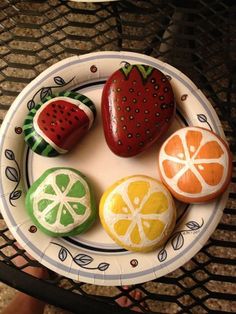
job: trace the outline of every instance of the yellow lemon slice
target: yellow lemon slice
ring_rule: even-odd
[[[101,199],[99,209],[99,214],[102,225],[111,238],[119,245],[127,250],[147,252],[163,244],[167,240],[175,225],[176,215],[175,205],[171,195],[162,183],[150,177],[141,175],[136,175],[121,179],[106,190]]]

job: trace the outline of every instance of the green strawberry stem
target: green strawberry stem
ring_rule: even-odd
[[[153,67],[146,65],[129,65],[122,68],[121,69],[127,80],[128,79],[131,72],[133,68],[136,68],[140,74],[142,78],[143,81],[147,81],[147,80],[152,73],[154,69]]]

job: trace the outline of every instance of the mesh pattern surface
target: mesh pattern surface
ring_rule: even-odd
[[[236,312],[235,290],[236,256],[236,181],[235,164],[236,142],[235,137],[236,129],[236,6],[233,1],[221,1],[217,0],[201,1],[124,0],[115,2],[81,3],[54,0],[42,1],[12,0],[1,0],[0,5],[0,123],[4,118],[6,112],[17,95],[28,83],[49,66],[67,57],[102,50],[123,50],[143,53],[167,62],[187,74],[210,100],[221,121],[234,158],[234,169],[228,202],[220,223],[208,242],[198,254],[190,261],[175,271],[166,276],[150,282],[128,287],[103,287],[86,284],[61,277],[52,278],[46,283],[75,294],[82,294],[90,302],[100,300],[99,305],[102,312],[103,303],[114,305],[119,298],[126,296],[131,300],[126,304],[130,310],[137,307],[145,312],[154,313],[217,313]],[[37,263],[27,256],[23,250],[19,249],[4,223],[0,224],[0,257],[1,261],[14,267],[14,259],[20,254],[25,260],[19,268],[19,272],[29,265],[38,267]],[[141,300],[137,300],[133,291],[140,291]]]

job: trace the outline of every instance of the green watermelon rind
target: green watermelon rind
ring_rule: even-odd
[[[36,153],[43,156],[48,157],[55,157],[61,154],[55,149],[40,135],[35,130],[33,121],[36,114],[43,104],[52,99],[56,97],[66,97],[79,100],[93,112],[94,120],[96,116],[96,108],[92,101],[86,96],[76,92],[66,91],[67,92],[62,92],[49,96],[45,97],[44,100],[36,105],[35,108],[31,109],[27,115],[23,125],[23,130],[25,137],[25,141],[30,148]]]
[[[55,167],[47,170],[33,183],[27,192],[25,201],[26,209],[31,219],[37,228],[49,236],[54,237],[58,237],[75,236],[82,233],[86,232],[93,225],[97,218],[97,212],[95,200],[94,195],[92,189],[85,176],[79,171],[75,169],[67,167],[61,168],[63,167]],[[40,184],[45,180],[47,176],[58,170],[62,170],[64,169],[71,170],[81,177],[85,180],[88,186],[90,194],[90,203],[91,213],[87,220],[72,230],[64,233],[54,232],[47,229],[41,225],[36,217],[35,217],[33,209],[33,197],[35,192]]]

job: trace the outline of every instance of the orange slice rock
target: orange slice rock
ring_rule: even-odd
[[[195,203],[207,201],[215,198],[225,191],[230,182],[232,171],[232,161],[231,154],[227,145],[224,140],[211,131],[197,127],[186,127],[177,131],[168,138],[161,147],[158,158],[158,165],[160,172],[162,181],[177,199],[184,202]]]

